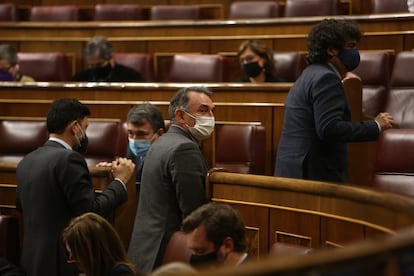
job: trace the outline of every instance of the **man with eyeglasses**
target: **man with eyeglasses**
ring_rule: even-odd
[[[26,75],[21,74],[19,71],[18,59],[18,55],[16,49],[10,45],[2,44],[0,47],[0,81],[9,81],[28,82],[32,82],[36,81],[31,77]]]
[[[110,42],[103,36],[94,36],[88,42],[84,50],[84,57],[89,68],[74,75],[71,81],[86,82],[142,82],[143,79],[140,73],[129,67],[116,63],[113,57],[113,48]]]
[[[209,90],[203,87],[186,87],[179,90],[171,100],[169,107],[169,113],[171,124],[167,132],[157,139],[151,146],[146,156],[143,170],[140,195],[138,203],[138,207],[128,252],[129,259],[135,264],[138,271],[144,273],[150,272],[155,268],[161,265],[165,250],[172,234],[180,229],[182,220],[195,209],[205,203],[205,181],[208,170],[208,166],[199,146],[200,142],[210,137],[214,129],[215,124],[214,113],[214,105],[211,98],[212,94]]]

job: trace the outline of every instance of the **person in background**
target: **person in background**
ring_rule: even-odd
[[[29,276],[57,275],[64,276],[73,276],[77,275],[76,265],[66,263],[62,232],[72,218],[87,212],[95,212],[106,216],[126,201],[128,196],[125,184],[131,177],[134,171],[134,165],[132,161],[124,158],[120,158],[112,163],[112,174],[114,179],[99,195],[95,191],[88,168],[82,153],[86,152],[88,144],[86,133],[89,121],[90,111],[87,106],[74,99],[62,98],[56,100],[52,103],[47,115],[47,129],[49,133],[49,138],[44,145],[25,156],[19,163],[16,170],[17,184],[17,191],[16,206],[23,214],[24,234],[21,261],[21,266]]]
[[[220,203],[210,202],[198,208],[183,220],[182,227],[182,231],[186,234],[187,244],[189,248],[193,253],[190,259],[190,263],[195,266],[205,267],[209,265],[213,267],[220,265],[238,266],[247,260],[247,249],[245,231],[245,226],[243,220],[238,212],[229,205]]]
[[[161,111],[154,105],[150,103],[144,103],[133,106],[128,113],[126,121],[128,133],[128,144],[126,152],[126,157],[134,162],[136,166],[136,186],[137,200],[139,197],[141,180],[144,161],[146,155],[152,143],[156,141],[160,136],[166,132],[165,122]],[[105,162],[101,162],[96,165],[100,168],[104,166],[108,167],[112,165],[112,163]]]
[[[2,44],[0,47],[0,81],[9,81],[28,82],[32,82],[36,81],[31,77],[26,75],[21,74],[19,70],[18,58],[18,54],[16,49],[10,45],[6,44]]]
[[[241,82],[250,82],[254,83],[267,82],[282,82],[283,80],[275,76],[275,64],[273,56],[273,52],[265,45],[263,41],[253,39],[244,41],[240,46],[238,51],[237,56],[242,67],[242,69],[246,76],[234,81]]]
[[[90,68],[86,70],[79,72],[73,76],[72,81],[85,82],[139,82],[143,81],[141,74],[135,70],[126,66],[116,63],[113,57],[113,48],[110,42],[104,36],[93,36],[88,42],[84,50],[84,57],[87,64]]]
[[[166,133],[159,138],[150,148],[146,157],[142,176],[141,189],[135,221],[128,252],[129,258],[140,272],[147,273],[161,265],[167,245],[173,233],[179,230],[183,219],[195,209],[205,203],[205,182],[208,169],[208,165],[199,147],[201,141],[209,138],[214,130],[215,122],[213,111],[212,93],[204,87],[186,87],[179,90],[170,101],[169,110],[171,125]]]
[[[348,183],[348,155],[347,142],[353,142],[372,141],[377,139],[381,131],[392,128],[394,122],[390,113],[380,113],[375,119],[352,123],[350,110],[342,81],[353,70],[358,66],[360,59],[357,45],[362,36],[360,31],[353,23],[331,19],[325,19],[313,27],[308,36],[308,59],[309,65],[294,84],[289,92],[285,103],[284,120],[281,137],[278,148],[274,176],[287,177],[344,183]]]
[[[134,265],[128,261],[126,251],[118,234],[111,224],[104,218],[94,213],[88,212],[71,220],[70,224],[63,230],[63,241],[65,245],[67,253],[67,262],[76,264],[80,271],[86,274],[86,276],[99,276],[103,275],[118,276],[129,276],[136,275]]]

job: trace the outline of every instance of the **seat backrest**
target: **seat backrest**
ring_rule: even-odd
[[[383,111],[385,106],[385,102],[388,92],[388,88],[393,64],[395,57],[395,53],[392,51],[385,51],[360,51],[360,57],[361,57],[359,66],[353,71],[356,74],[361,78],[363,86],[363,113],[369,116],[375,117],[379,113]]]
[[[199,6],[195,5],[156,5],[151,7],[150,12],[150,20],[176,20],[187,19],[196,20],[200,18],[200,10]]]
[[[0,215],[0,257],[8,260],[16,265],[19,263],[20,250],[19,227],[18,222],[18,218],[11,215]]]
[[[139,72],[143,78],[144,82],[152,82],[155,80],[154,73],[154,64],[152,55],[144,53],[115,53],[114,58],[116,62],[132,68]]]
[[[385,105],[385,111],[391,113],[396,123],[402,128],[414,128],[414,103],[412,99],[414,99],[414,79],[411,72],[414,65],[414,51],[404,51],[398,53],[395,59],[391,77],[389,90]]]
[[[372,187],[405,195],[414,196],[414,129],[391,129],[381,133],[377,145],[376,158],[374,170],[374,174],[372,182]]]
[[[137,4],[96,4],[95,7],[94,16],[94,20],[99,21],[114,21],[135,20],[143,20],[143,10],[141,5]]]
[[[87,136],[89,141],[87,151],[85,155],[85,159],[88,165],[94,167],[98,163],[102,161],[110,162],[114,160],[117,156],[119,137],[120,139],[121,124],[120,120],[116,119],[104,119],[102,120],[90,120],[89,125],[86,131]]]
[[[216,140],[215,167],[223,169],[230,172],[256,174],[265,174],[266,139],[264,126],[252,124],[224,124],[222,125],[217,125]]]
[[[372,13],[376,14],[383,13],[392,13],[405,12],[409,12],[407,4],[407,0],[372,0]]]
[[[306,66],[306,59],[304,53],[294,52],[274,52],[273,54],[275,65],[275,76],[276,76],[286,81],[293,82],[299,77],[303,70]]]
[[[0,5],[0,21],[16,21],[16,8],[14,4],[12,3],[3,3],[1,4]]]
[[[279,17],[279,4],[275,1],[245,1],[241,2],[231,2],[228,18],[234,19],[255,18],[270,18]]]
[[[186,238],[184,233],[180,231],[176,231],[171,237],[167,246],[162,262],[162,264],[165,264],[175,262],[180,262],[189,263],[191,255],[191,252],[187,245]]]
[[[35,81],[70,81],[72,76],[72,62],[70,57],[64,53],[58,52],[50,52],[48,53],[18,53],[18,57],[20,69],[20,73],[33,77]]]
[[[286,0],[285,4],[284,17],[305,16],[316,16],[335,15],[337,12],[337,0]]]
[[[33,6],[30,10],[29,20],[32,21],[75,21],[79,20],[79,10],[77,6],[73,5],[65,5],[59,6]]]
[[[228,58],[220,55],[208,54],[175,54],[172,63],[170,71],[169,81],[174,82],[223,82],[228,81]]]
[[[32,120],[28,119],[0,119],[0,161],[7,162],[19,162],[25,155],[43,145],[48,138],[46,123],[45,119],[39,120]]]

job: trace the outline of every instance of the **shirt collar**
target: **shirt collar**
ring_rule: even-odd
[[[49,140],[54,141],[62,145],[67,149],[72,150],[72,147],[64,141],[61,139],[54,137],[50,137]]]

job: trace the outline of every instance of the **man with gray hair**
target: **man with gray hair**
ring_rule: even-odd
[[[165,250],[172,234],[180,229],[182,220],[195,209],[205,203],[205,181],[208,170],[208,166],[199,147],[199,142],[209,138],[214,129],[215,121],[213,112],[214,106],[211,98],[212,94],[208,89],[201,87],[186,87],[179,90],[170,101],[169,110],[171,125],[166,133],[157,139],[151,146],[146,156],[141,182],[141,188],[136,217],[128,254],[130,260],[135,264],[138,271],[146,273],[161,265]]]
[[[34,82],[34,79],[32,77],[21,74],[19,70],[18,59],[18,54],[16,49],[10,45],[6,44],[2,44],[0,47],[0,81],[9,81],[30,82]]]
[[[141,74],[135,70],[129,67],[116,63],[113,57],[113,48],[110,42],[104,36],[94,36],[88,42],[84,50],[84,57],[89,68],[74,75],[72,79],[73,81],[94,82],[102,81],[103,82],[139,82],[143,81]]]

